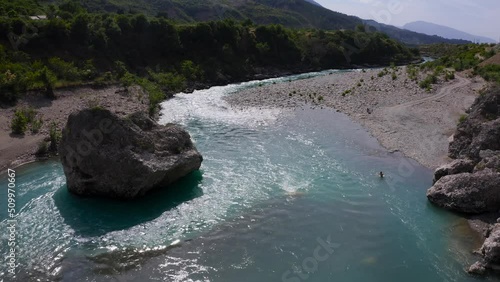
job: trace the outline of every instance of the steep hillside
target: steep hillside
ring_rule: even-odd
[[[404,43],[413,45],[439,43],[463,44],[469,42],[462,40],[451,40],[435,36],[431,36],[417,33],[387,25],[379,24],[373,20],[365,21],[357,17],[347,15],[329,10],[310,0],[208,0],[201,1],[190,0],[79,0],[84,7],[93,12],[98,12],[102,11],[122,13],[143,13],[155,16],[162,16],[176,20],[185,22],[219,20],[226,18],[241,20],[249,19],[258,24],[281,24],[288,27],[297,28],[317,28],[329,30],[348,29],[353,29],[364,22],[373,26],[377,26],[378,30],[387,34],[391,37]],[[40,3],[59,2],[64,0],[41,0]]]

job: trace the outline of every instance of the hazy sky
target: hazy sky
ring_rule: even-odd
[[[421,20],[447,26],[467,32],[475,35],[486,36],[498,41],[500,36],[500,0],[314,0],[324,6],[332,10],[360,17],[366,19],[373,19],[380,22],[392,25],[401,26],[409,22]]]

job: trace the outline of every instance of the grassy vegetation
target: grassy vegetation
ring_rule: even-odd
[[[486,80],[486,81],[500,83],[500,65],[488,65],[483,67],[479,67],[475,69],[475,73],[478,74]]]
[[[437,44],[439,45],[426,46],[422,47],[422,52],[433,52],[440,55],[437,60],[424,64],[425,68],[431,69],[439,67],[448,68],[452,68],[457,71],[462,71],[467,69],[471,69],[477,66],[479,63],[495,54],[495,52],[489,44],[477,44],[457,45],[453,45]],[[436,50],[434,51],[428,51],[430,50]]]
[[[468,116],[467,114],[462,114],[459,119],[458,123],[460,124],[466,121],[466,120]]]
[[[455,71],[473,70],[474,74],[478,74],[488,81],[500,82],[500,66],[492,65],[482,67],[478,64],[496,54],[492,45],[486,44],[451,45],[443,44],[436,44],[438,45],[421,46],[421,52],[425,54],[435,55],[440,57],[434,61],[423,64],[419,66],[408,66],[407,72],[410,79],[417,82],[421,88],[426,88],[429,92],[432,88],[432,85],[436,83],[441,79],[447,81],[455,79]],[[423,75],[424,79],[419,82],[419,78]]]
[[[426,78],[419,83],[419,85],[420,87],[425,89],[428,91],[430,91],[432,89],[432,85],[437,83],[438,81],[438,79],[436,75],[434,74],[429,74]]]
[[[52,122],[50,126],[49,133],[49,139],[50,143],[49,148],[48,148],[50,152],[57,152],[58,146],[59,143],[62,137],[62,134],[60,129],[58,129],[57,124],[53,122]]]

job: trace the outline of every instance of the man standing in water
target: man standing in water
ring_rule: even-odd
[[[384,173],[381,171],[379,174],[380,178],[384,178]]]

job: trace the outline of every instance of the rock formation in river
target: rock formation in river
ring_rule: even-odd
[[[64,129],[59,151],[67,181],[68,189],[72,192],[79,195],[131,199],[143,195],[150,190],[157,187],[165,187],[201,167],[202,157],[193,144],[189,134],[179,126],[171,124],[164,126],[158,124],[142,112],[135,113],[125,118],[121,118],[107,110],[99,109],[87,109],[70,115],[67,124]]]
[[[453,162],[437,169],[434,176],[434,186],[427,191],[427,198],[436,205],[452,211],[468,214],[500,213],[500,88],[490,90],[478,97],[469,112],[469,116],[459,125],[449,148],[449,156],[455,159]],[[479,274],[485,273],[486,269],[500,270],[500,224],[492,223],[488,229],[485,241],[478,253],[482,256],[482,260],[469,267],[469,272]]]

